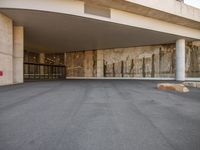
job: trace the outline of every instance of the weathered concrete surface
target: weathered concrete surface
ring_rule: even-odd
[[[24,79],[24,67],[23,69],[24,65],[24,31],[23,27],[19,26],[13,28],[13,42],[14,40],[13,45],[13,81],[15,84],[18,83],[23,83]]]
[[[173,78],[175,77],[176,63],[176,51],[175,44],[166,44],[168,45],[147,46],[141,47],[119,48],[113,49],[97,50],[93,53],[93,57],[98,59],[92,59],[92,53],[86,51],[84,52],[75,52],[65,53],[69,56],[66,61],[68,65],[69,71],[68,77],[96,77],[94,73],[93,74],[90,72],[96,72],[97,77],[149,77],[153,78],[156,77],[163,77]],[[200,50],[199,41],[197,41],[192,43],[188,43],[186,47],[186,57],[185,55],[186,62],[185,66],[186,66],[185,72],[187,77],[200,77]],[[81,74],[74,73],[74,74],[71,73],[72,71],[77,72],[78,69],[85,70],[85,76],[83,71],[81,71]],[[92,65],[93,63],[94,67],[90,67],[91,70],[86,69],[87,67]],[[77,56],[75,57],[72,55],[78,55],[83,56],[80,58]],[[76,64],[78,60],[81,64]],[[82,65],[85,64],[86,68]]]
[[[66,63],[67,61],[66,70],[67,68],[66,72],[66,76],[69,77],[83,77],[85,76],[84,71],[84,66],[85,52],[73,52],[71,53],[67,53],[67,59]],[[92,61],[91,59],[90,61]]]
[[[189,77],[200,77],[200,41],[196,41],[192,43],[189,43],[186,48],[186,76]]]
[[[97,76],[97,56],[96,51],[85,51],[81,52],[76,52],[66,53],[66,57],[65,55],[66,61],[66,76],[69,77],[93,77]]]
[[[0,71],[4,73],[2,74],[4,75],[0,76],[0,85],[6,85],[16,83],[23,83],[23,60],[24,44],[23,27],[14,27],[13,24],[12,20],[6,16],[0,13]]]
[[[103,72],[104,68],[103,55],[103,51],[101,50],[97,50],[97,64],[96,62],[97,66],[97,77],[104,77],[104,70]]]
[[[189,89],[188,88],[183,85],[185,84],[179,84],[165,83],[159,83],[158,85],[157,83],[157,88],[161,90],[170,90],[180,92],[189,92]]]
[[[103,50],[104,56],[104,60],[106,68],[105,71],[105,76],[113,76],[114,72],[117,72],[117,76],[136,77],[172,77],[176,76],[174,71],[175,65],[174,61],[175,57],[174,53],[175,51],[175,47],[172,43],[171,45],[166,45],[150,46],[140,47],[122,48]],[[115,66],[113,70],[113,65]],[[124,75],[121,74],[123,73]]]
[[[0,85],[12,84],[13,82],[13,25],[12,20],[0,13],[0,71],[4,72],[3,73],[3,76],[0,76]]]
[[[116,0],[118,1],[106,0],[97,1],[95,0],[82,0],[88,3],[102,6],[110,8],[118,9],[123,11],[130,12],[136,14],[153,18],[169,22],[174,23],[181,25],[195,28],[200,29],[199,25],[200,19],[200,15],[199,17],[200,10],[197,8],[188,5],[184,3],[179,0],[166,0],[163,4],[163,0],[157,0],[156,4],[154,0]]]
[[[0,87],[0,150],[65,150],[136,150],[200,150],[200,102],[199,98],[200,94],[200,90],[193,87],[189,93],[181,93],[165,91],[158,91],[155,87],[158,82],[147,81],[121,80],[65,80],[67,81],[45,82],[39,82],[27,83],[20,85]]]
[[[96,70],[96,65],[97,67],[96,62],[97,62],[96,57],[96,51],[85,51],[84,58],[84,75],[85,77],[89,77],[96,76],[97,71]]]

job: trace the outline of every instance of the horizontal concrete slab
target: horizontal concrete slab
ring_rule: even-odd
[[[8,16],[14,20],[15,25],[19,25],[24,26],[25,32],[25,49],[34,51],[57,52],[77,51],[84,50],[90,50],[112,48],[127,47],[138,46],[151,45],[173,43],[178,39],[183,37],[183,36],[156,31],[148,29],[144,29],[139,27],[132,27],[131,22],[127,23],[130,25],[123,25],[119,23],[121,22],[116,23],[94,19],[65,14],[45,12],[43,11],[36,11],[16,9],[1,9],[0,11]],[[138,26],[143,25],[142,20],[137,20],[140,18],[136,18]],[[121,17],[121,21],[124,21],[128,19],[126,15]],[[117,15],[112,17],[117,21]],[[192,38],[184,37],[188,40],[192,40]],[[120,11],[115,13],[120,14]]]

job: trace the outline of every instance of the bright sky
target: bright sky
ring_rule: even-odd
[[[184,0],[185,3],[189,5],[193,5],[192,6],[200,8],[200,0]]]

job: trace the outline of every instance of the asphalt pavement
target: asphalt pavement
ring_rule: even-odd
[[[18,85],[0,87],[0,150],[200,150],[200,89],[191,88],[189,93],[180,93],[168,91],[161,91],[156,89],[156,85],[159,81],[118,80],[117,80],[67,80],[63,81],[50,81],[30,82]]]

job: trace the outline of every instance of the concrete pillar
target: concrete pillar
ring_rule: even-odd
[[[84,77],[93,77],[93,70],[94,70],[93,66],[94,66],[93,51],[85,51],[84,54]]]
[[[41,64],[45,64],[45,53],[40,53],[39,56],[39,63]]]
[[[39,56],[39,63],[41,64],[45,64],[45,53],[40,53]],[[40,74],[43,75],[44,75],[44,66],[40,66]]]
[[[184,39],[180,39],[176,41],[176,80],[179,81],[184,81],[185,79],[185,41]]]
[[[14,27],[13,30],[13,83],[23,83],[24,78],[23,77],[23,69],[24,63],[23,65],[24,59],[24,31],[23,27],[19,26],[20,27]]]
[[[64,60],[65,70],[65,74],[67,78],[67,53],[64,53]]]
[[[64,53],[64,65],[67,66],[67,53]]]
[[[54,56],[55,60],[55,65],[60,65],[60,57],[58,56]]]
[[[0,85],[5,85],[12,84],[13,82],[13,23],[11,19],[4,15],[0,13]]]
[[[103,64],[104,66],[103,61],[103,51],[101,50],[97,50],[97,77],[103,77],[104,75],[104,71],[103,73],[104,69],[104,68]]]

